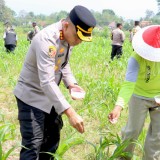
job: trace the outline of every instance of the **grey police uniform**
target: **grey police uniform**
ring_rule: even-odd
[[[20,129],[22,137],[22,145],[31,150],[27,150],[22,147],[20,154],[20,160],[26,160],[30,159],[41,160],[52,160],[54,159],[51,155],[43,153],[39,154],[38,152],[47,152],[55,153],[58,147],[60,138],[60,130],[62,129],[63,123],[61,116],[63,111],[70,107],[70,105],[65,98],[61,92],[58,86],[62,79],[66,87],[71,83],[77,83],[71,71],[70,66],[68,62],[71,52],[72,48],[63,39],[62,30],[62,25],[61,21],[51,25],[40,31],[33,39],[29,49],[17,84],[14,90],[14,94],[17,98],[18,110],[19,110],[18,117],[20,124]]]
[[[14,51],[16,46],[17,40],[18,39],[16,34],[13,29],[9,29],[11,30],[6,31],[3,36],[5,44],[6,50],[8,52],[13,52]]]
[[[17,37],[15,32],[11,30],[6,32],[5,33],[4,37],[5,41],[5,45],[10,45],[11,44],[16,45]]]
[[[70,107],[70,105],[65,98],[59,89],[58,85],[62,78],[66,87],[73,83],[77,83],[71,71],[69,63],[68,64],[69,57],[71,53],[72,47],[69,47],[67,43],[63,40],[63,38],[61,34],[62,26],[61,22],[58,22],[47,27],[39,32],[35,37],[32,42],[28,52],[25,60],[24,65],[19,78],[18,83],[15,88],[14,93],[16,97],[27,104],[35,107],[45,112],[50,113],[52,106],[53,106],[58,114],[61,114],[65,110]]]
[[[61,21],[45,28],[36,34],[32,41],[25,60],[18,82],[14,90],[14,95],[17,97],[18,111],[19,112],[18,117],[20,124],[20,128],[22,139],[22,146],[25,146],[27,148],[21,148],[20,155],[20,160],[52,160],[54,159],[52,155],[46,154],[46,152],[55,153],[59,144],[60,136],[60,131],[63,125],[61,115],[64,111],[70,107],[70,105],[65,98],[61,92],[59,86],[58,86],[62,79],[66,87],[77,82],[71,71],[69,63],[69,59],[72,49],[64,39],[62,29],[62,23]],[[91,41],[91,37],[92,31],[96,24],[96,21],[91,12],[86,8],[82,6],[76,6],[70,11],[69,17],[73,24],[74,24],[77,35],[81,40],[86,41]],[[25,149],[29,148],[30,150]]]

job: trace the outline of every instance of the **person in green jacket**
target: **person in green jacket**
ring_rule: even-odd
[[[150,122],[147,135],[145,140],[143,160],[160,160],[160,102],[158,96],[158,94],[160,98],[160,25],[152,25],[139,30],[136,34],[133,39],[132,44],[134,51],[129,60],[128,63],[125,80],[121,88],[114,108],[108,116],[109,121],[113,124],[117,122],[121,112],[128,102],[129,110],[129,114],[126,126],[122,130],[122,139],[125,140],[129,139],[133,140],[137,140],[143,128],[147,114],[149,113],[150,118]],[[136,144],[132,143],[126,147],[125,151],[133,154],[134,152],[135,145]],[[120,158],[129,160],[133,157],[124,158]]]

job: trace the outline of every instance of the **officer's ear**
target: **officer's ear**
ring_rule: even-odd
[[[68,21],[64,21],[63,24],[63,29],[66,30],[67,30],[69,26],[69,22]]]

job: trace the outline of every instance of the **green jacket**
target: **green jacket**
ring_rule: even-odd
[[[134,81],[129,81],[125,80],[121,87],[116,104],[117,105],[119,105],[123,107],[126,103],[127,104],[130,99],[131,95],[134,94],[141,97],[148,98],[154,98],[154,96],[160,94],[160,62],[155,62],[149,61],[139,56],[139,55],[135,53],[130,57],[133,57],[137,62],[139,66],[136,68],[138,68],[137,72],[138,72],[135,83]],[[129,73],[135,72],[136,71],[132,68],[126,71]]]

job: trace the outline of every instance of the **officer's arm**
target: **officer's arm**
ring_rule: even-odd
[[[64,111],[70,107],[71,107],[61,92],[59,87],[58,86],[55,81],[55,70],[54,72],[55,64],[55,55],[49,52],[49,49],[51,46],[54,47],[52,43],[47,39],[42,39],[44,40],[38,39],[40,37],[35,37],[35,39],[33,39],[33,46],[35,46],[36,53],[37,59],[37,63],[38,73],[40,81],[40,85],[41,85],[43,91],[49,99],[54,105],[56,112],[59,114],[63,113]]]
[[[6,32],[4,32],[3,37],[4,41],[6,37]]]
[[[67,88],[71,85],[73,84],[77,84],[77,82],[71,70],[69,62],[68,62],[66,66],[62,69],[62,79],[64,83]]]

